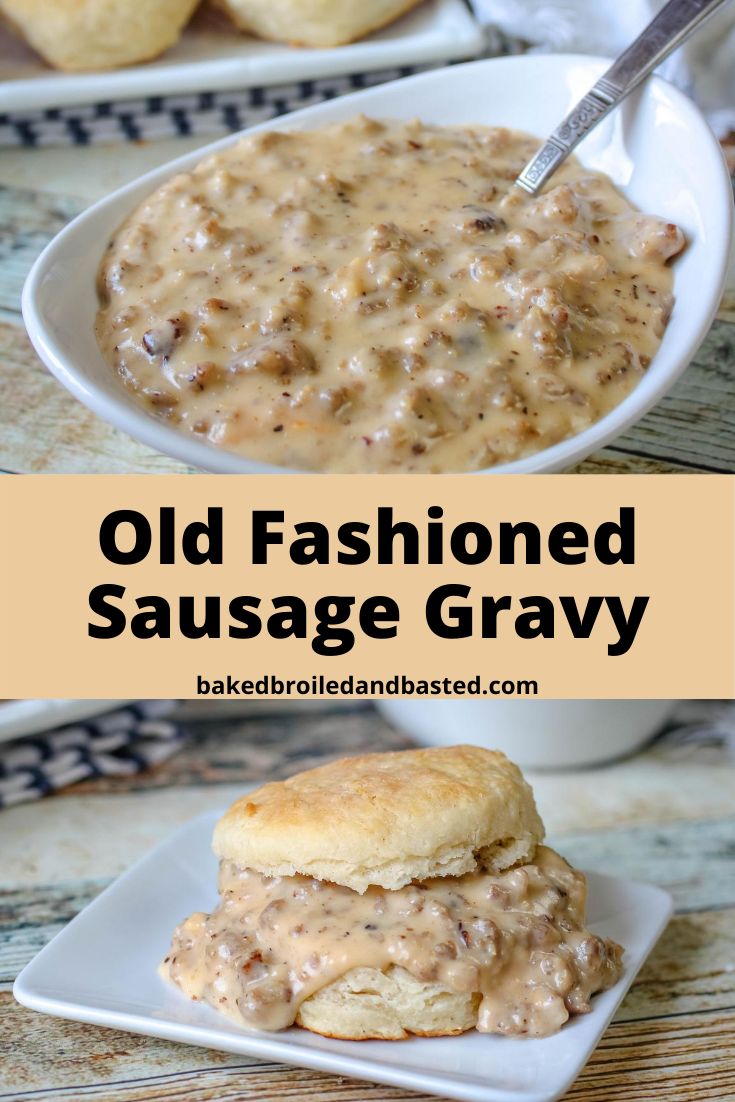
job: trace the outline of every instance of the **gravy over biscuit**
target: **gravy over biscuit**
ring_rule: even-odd
[[[571,1015],[589,1011],[591,995],[615,984],[621,973],[621,948],[612,941],[593,935],[584,927],[585,879],[552,850],[539,846],[533,862],[496,874],[473,872],[460,877],[437,877],[389,891],[373,886],[361,894],[346,887],[299,875],[270,878],[223,860],[220,869],[220,904],[212,914],[196,913],[179,926],[161,970],[191,998],[205,1001],[240,1024],[266,1029],[283,1029],[295,1022],[302,1002],[355,968],[403,968],[419,980],[477,997],[479,1032],[541,1036],[556,1032]]]

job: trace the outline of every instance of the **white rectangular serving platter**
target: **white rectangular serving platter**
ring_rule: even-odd
[[[348,74],[478,56],[484,44],[484,35],[463,0],[426,0],[418,7],[394,23],[353,44],[331,49],[298,48],[247,37],[219,16],[205,12],[196,16],[177,44],[155,61],[115,70],[95,73],[65,73],[52,70],[16,36],[0,27],[0,112],[18,112],[161,95],[172,95],[263,86]]]
[[[216,901],[216,862],[210,847],[213,825],[221,812],[209,812],[185,825],[105,890],[40,952],[15,981],[15,998],[30,1009],[83,1022],[382,1083],[468,1102],[552,1102],[563,1094],[581,1070],[671,915],[671,898],[657,887],[595,874],[589,874],[589,922],[594,932],[614,938],[626,946],[624,978],[612,989],[596,997],[591,1014],[572,1019],[556,1036],[540,1040],[503,1038],[471,1032],[458,1037],[416,1038],[400,1042],[349,1042],[326,1038],[295,1028],[279,1033],[245,1031],[202,1004],[193,1002],[157,976],[156,967],[167,951],[174,926],[193,911],[211,909]]]

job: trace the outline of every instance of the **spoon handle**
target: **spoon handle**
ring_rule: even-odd
[[[728,0],[669,0],[633,43],[618,57],[551,135],[518,177],[516,183],[532,195],[536,194],[581,140],[658,66],[670,53],[680,45],[711,15]]]

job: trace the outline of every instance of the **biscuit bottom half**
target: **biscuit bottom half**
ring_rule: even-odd
[[[193,999],[205,1001],[238,1023],[251,1028],[278,1030],[296,1023],[320,1034],[349,1039],[402,1039],[409,1034],[438,1035],[459,1033],[474,1027],[481,1032],[539,1037],[555,1033],[571,1015],[588,1012],[592,995],[615,984],[622,971],[622,949],[616,943],[592,934],[585,926],[586,879],[548,847],[539,846],[532,861],[496,874],[481,871],[414,882],[394,891],[372,886],[361,894],[347,887],[299,875],[272,877],[222,861],[219,878],[220,904],[211,914],[195,913],[178,927],[160,972]]]

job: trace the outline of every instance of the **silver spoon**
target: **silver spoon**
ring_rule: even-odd
[[[670,0],[635,40],[613,63],[566,117],[518,176],[516,183],[531,195],[535,195],[549,178],[566,159],[581,140],[707,19],[728,0]]]

